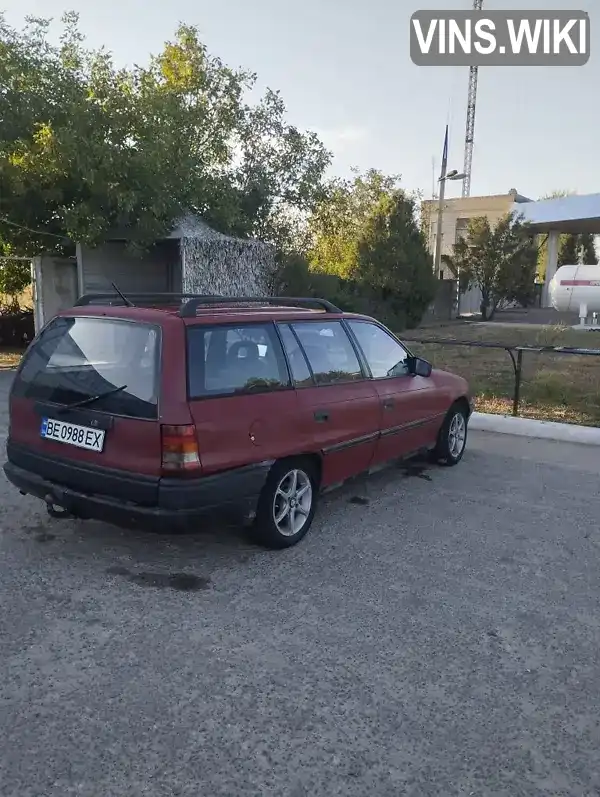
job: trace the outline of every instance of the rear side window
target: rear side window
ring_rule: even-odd
[[[290,368],[295,385],[299,387],[313,385],[314,381],[304,353],[301,348],[297,338],[288,324],[280,324],[279,327],[280,332],[288,358]]]
[[[317,384],[333,384],[343,382],[353,381],[364,378],[356,353],[346,332],[338,320],[328,322],[296,322],[291,325],[299,339],[314,375]]]
[[[150,325],[105,318],[101,319],[82,317],[59,317],[50,322],[28,353],[16,378],[13,389],[14,393],[23,397],[65,405],[86,401],[90,409],[131,417],[152,419],[158,416],[158,364],[160,345],[160,328]],[[93,397],[99,397],[94,402],[87,402]]]
[[[289,387],[290,383],[282,348],[273,323],[241,326],[188,326],[188,381],[190,398],[272,391]]]

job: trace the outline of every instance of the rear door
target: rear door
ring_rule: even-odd
[[[11,419],[9,437],[9,458],[53,481],[93,492],[111,492],[98,475],[105,469],[112,472],[128,471],[138,475],[159,476],[161,456],[159,417],[159,367],[162,334],[159,326],[127,320],[83,316],[54,318],[29,350],[16,376],[11,393]]]
[[[297,398],[290,380],[282,347],[273,322],[212,325],[195,324],[187,326],[188,348],[188,388],[191,413],[195,424],[202,467],[205,473],[212,473],[298,453],[303,447],[296,430]]]
[[[375,456],[375,463],[380,464],[392,459],[409,455],[434,443],[440,424],[436,389],[432,379],[410,374],[407,367],[408,352],[389,332],[376,323],[360,320],[347,320],[347,324],[362,352],[371,372],[373,385],[379,397],[381,433]]]
[[[370,381],[366,379],[351,341],[340,321],[313,320],[279,325],[297,390],[298,411],[296,425],[304,440],[305,450],[323,452],[323,486],[335,484],[368,469],[372,462],[379,430],[379,401],[377,393]]]

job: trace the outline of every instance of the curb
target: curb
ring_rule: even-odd
[[[505,415],[498,415],[474,412],[469,422],[469,428],[474,430],[519,436],[538,439],[543,439],[589,445],[600,445],[600,427],[592,427],[524,418]]]

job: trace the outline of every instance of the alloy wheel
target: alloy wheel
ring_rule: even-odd
[[[311,511],[313,498],[313,492],[311,480],[307,473],[299,469],[294,469],[285,474],[278,484],[273,501],[273,520],[280,534],[286,537],[293,537],[302,530],[307,521]]]
[[[450,454],[453,459],[457,459],[462,453],[465,446],[466,436],[466,422],[465,417],[462,412],[457,412],[452,418],[449,425],[448,438],[448,449]]]

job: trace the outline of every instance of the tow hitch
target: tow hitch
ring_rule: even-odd
[[[58,519],[68,519],[73,517],[71,513],[67,510],[55,504],[54,500],[52,495],[49,494],[45,496],[45,500],[47,511],[50,517]]]

